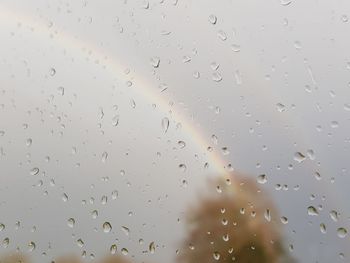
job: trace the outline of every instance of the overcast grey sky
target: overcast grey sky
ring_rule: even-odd
[[[27,251],[29,241],[37,244],[32,256],[43,262],[62,253],[86,251],[99,257],[109,251],[110,246],[115,243],[119,249],[127,248],[131,257],[154,262],[173,262],[183,231],[183,212],[201,191],[207,177],[220,174],[230,163],[233,169],[254,177],[266,173],[268,180],[262,187],[269,192],[283,216],[289,218],[284,230],[287,246],[293,243],[292,255],[301,262],[348,262],[350,239],[337,237],[337,228],[349,228],[349,174],[350,56],[349,51],[350,5],[347,1],[225,0],[87,1],[0,0],[0,167],[0,222],[7,226],[0,233],[0,240],[10,238],[9,248],[0,247],[0,253],[17,248]],[[306,208],[312,205],[320,211],[318,216],[309,216]],[[102,226],[106,220],[112,224],[112,233],[104,233]],[[157,246],[155,254],[144,253],[153,240]],[[333,209],[340,216],[336,222],[329,216]],[[75,218],[75,226],[71,229],[67,223],[68,218]],[[307,157],[300,162],[295,157],[298,151]],[[326,224],[327,234],[320,233],[320,223]],[[90,214],[95,210],[99,211],[96,219]],[[80,239],[84,241],[83,249],[76,242]],[[107,203],[100,202],[107,195]],[[130,230],[128,235],[122,225]]]

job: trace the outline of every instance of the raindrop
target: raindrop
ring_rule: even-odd
[[[211,14],[210,16],[209,14],[208,20],[211,24],[215,25],[217,22],[217,17],[215,15]]]
[[[50,68],[49,74],[52,76],[53,76],[57,73],[56,72],[55,68]]]
[[[295,41],[294,43],[294,47],[298,50],[300,50],[302,46],[301,45],[300,41]]]
[[[122,229],[126,236],[129,236],[130,232],[130,229],[128,227],[124,226],[122,226]]]
[[[184,141],[178,141],[178,145],[180,148],[181,149],[185,148],[186,144]]]
[[[266,209],[264,213],[265,220],[266,219],[269,223],[271,220],[271,213],[269,209]]]
[[[210,66],[212,70],[217,70],[219,68],[219,64],[218,63],[214,61],[214,62],[211,63]]]
[[[151,253],[152,254],[156,253],[155,252],[155,244],[156,243],[152,242],[149,244],[149,250]]]
[[[154,68],[158,68],[160,64],[160,58],[158,57],[153,57],[150,59],[150,63]]]
[[[2,223],[0,223],[0,232],[4,230],[5,229],[5,225]]]
[[[284,112],[285,110],[285,105],[281,103],[277,103],[276,106],[277,110],[280,112]]]
[[[217,34],[220,40],[221,39],[223,41],[225,41],[227,39],[227,35],[226,34],[223,30],[219,30]]]
[[[109,233],[112,229],[112,227],[110,223],[109,222],[105,222],[104,224],[103,222],[103,230],[105,233]]]
[[[334,210],[330,211],[330,216],[333,221],[336,222],[338,221],[338,212]]]
[[[267,181],[267,176],[264,174],[262,174],[257,177],[257,182],[261,184],[265,184]]]
[[[9,245],[10,241],[8,237],[4,238],[2,243],[4,248],[7,248]]]
[[[337,234],[339,238],[345,238],[347,234],[347,230],[345,228],[341,227],[337,229]]]
[[[84,243],[82,239],[78,239],[77,242],[77,244],[79,247],[83,247],[84,245]]]
[[[294,155],[294,158],[293,158],[296,162],[300,163],[304,161],[306,158],[302,153],[298,152],[297,151]]]
[[[95,219],[98,217],[98,211],[97,210],[93,210],[91,213],[92,218]]]
[[[317,210],[314,206],[309,206],[307,209],[308,215],[313,216],[317,216],[319,214]]]
[[[67,202],[68,200],[69,199],[67,194],[65,193],[63,193],[62,198],[63,202]]]
[[[59,94],[59,95],[63,96],[65,91],[64,87],[61,86],[57,88],[57,90]]]
[[[217,72],[213,72],[212,75],[212,77],[213,81],[218,82],[219,82],[223,79],[222,78],[221,74]]]
[[[29,137],[26,141],[26,146],[29,147],[32,145],[32,139],[30,138]]]
[[[221,151],[222,149],[222,154],[224,155],[228,155],[230,153],[227,147],[222,147]]]
[[[105,163],[108,157],[108,153],[107,152],[103,152],[102,155],[102,159],[100,160],[104,163]]]
[[[283,224],[287,224],[288,222],[288,218],[284,216],[282,216],[281,219],[281,221]]]
[[[240,45],[236,44],[232,44],[231,46],[233,51],[235,52],[239,52],[241,49]]]
[[[75,219],[73,218],[69,218],[67,221],[67,225],[71,228],[73,228],[75,224]]]
[[[32,168],[30,172],[31,175],[37,175],[39,172],[39,168],[35,167],[36,168]]]
[[[312,149],[308,149],[306,153],[306,154],[310,160],[315,160],[316,156],[315,158],[315,154],[313,150]]]
[[[114,255],[115,253],[116,255],[117,250],[117,246],[118,245],[115,244],[111,245],[110,249],[110,253]]]
[[[32,240],[28,245],[28,251],[31,252],[35,250],[36,246],[34,242]]]
[[[186,172],[187,168],[188,167],[184,164],[179,164],[179,168],[181,172]]]
[[[218,261],[219,259],[220,261],[220,253],[218,252],[214,252],[213,254],[213,258]]]
[[[121,251],[121,252],[123,255],[127,255],[128,254],[128,250],[126,248],[122,248]]]
[[[348,16],[344,14],[344,15],[341,16],[342,23],[343,22],[345,23],[348,22]]]
[[[290,5],[292,2],[291,0],[280,0],[281,5],[286,6]]]
[[[115,190],[114,191],[113,190],[111,194],[112,200],[116,200],[118,196],[118,192],[119,191]]]
[[[169,126],[169,119],[166,117],[164,117],[161,122],[161,125],[164,132],[165,134],[168,130]]]
[[[323,223],[320,224],[320,229],[321,233],[325,234],[326,232],[326,225]]]

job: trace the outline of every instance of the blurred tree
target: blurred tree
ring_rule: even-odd
[[[268,198],[267,194],[260,190],[254,180],[244,177],[238,176],[234,178],[234,184],[231,177],[217,179],[210,182],[211,190],[215,187],[216,191],[211,195],[200,198],[199,204],[193,206],[188,209],[187,218],[187,237],[184,242],[178,256],[178,262],[185,263],[236,262],[244,263],[253,262],[266,263],[289,262],[293,261],[287,254],[282,244],[282,239],[280,231],[280,222],[276,211],[272,203]]]

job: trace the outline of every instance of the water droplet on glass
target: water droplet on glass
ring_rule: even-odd
[[[31,252],[35,250],[36,246],[34,242],[32,240],[28,245],[28,251]]]
[[[187,168],[188,167],[184,164],[181,164],[180,163],[179,168],[181,172],[186,172]]]
[[[347,234],[347,230],[345,228],[341,227],[337,229],[337,234],[339,238],[345,238]]]
[[[50,68],[49,74],[52,76],[53,76],[57,73],[56,72],[55,68]]]
[[[152,242],[149,244],[149,250],[151,254],[154,254],[155,252],[155,247],[156,249],[155,244],[156,243]]]
[[[103,163],[105,163],[108,157],[108,153],[107,152],[103,152],[102,155],[102,159],[101,159]]]
[[[68,200],[68,195],[65,193],[63,193],[62,198],[63,202],[67,202]]]
[[[158,57],[152,57],[150,60],[151,65],[155,68],[158,68],[160,64],[160,58]]]
[[[215,25],[217,22],[217,17],[215,15],[211,14],[210,16],[209,14],[208,20],[211,24]]]
[[[10,241],[8,237],[4,238],[2,243],[4,248],[7,248],[9,245]]]
[[[294,158],[293,158],[296,162],[300,163],[304,161],[306,158],[302,153],[298,152],[297,151],[294,155]]]
[[[257,177],[257,182],[261,184],[265,184],[267,181],[267,176],[264,174],[262,174]]]
[[[75,219],[73,218],[69,218],[67,221],[67,225],[71,228],[73,228],[75,224]]]
[[[281,219],[281,221],[283,224],[287,224],[288,222],[288,218],[284,216],[282,216]]]
[[[269,209],[266,209],[264,213],[265,220],[266,219],[269,223],[271,220],[271,213]]]
[[[344,14],[344,15],[341,16],[341,21],[345,23],[348,22],[348,16]]]
[[[26,141],[26,146],[29,147],[32,145],[32,139],[30,138],[29,137]]]
[[[59,94],[59,95],[63,96],[65,91],[64,87],[61,86],[57,88],[57,90]]]
[[[115,244],[111,245],[110,249],[110,253],[114,255],[115,253],[116,255],[117,250],[117,246],[118,245]]]
[[[32,168],[30,172],[31,175],[37,175],[39,172],[39,168],[35,167],[36,168]]]
[[[186,144],[184,141],[178,141],[178,145],[180,148],[181,149],[185,148]]]
[[[293,2],[290,0],[280,0],[281,5],[283,6],[287,6],[291,4]]]
[[[338,212],[334,210],[330,211],[330,216],[333,221],[336,222],[338,221]]]
[[[223,41],[225,41],[227,39],[227,35],[226,34],[223,30],[219,30],[217,34],[220,40],[221,39]]]
[[[77,244],[79,247],[83,247],[84,245],[84,243],[82,239],[78,239],[77,242]]]
[[[281,103],[277,103],[276,106],[277,110],[280,112],[284,112],[285,110],[285,105]]]
[[[320,224],[320,229],[321,233],[325,234],[326,232],[326,225],[323,223]]]
[[[128,250],[126,248],[122,248],[121,251],[122,254],[124,255],[128,255]]]
[[[105,222],[104,224],[103,222],[103,230],[105,233],[109,233],[112,229],[112,227],[110,223],[109,222]]]
[[[222,79],[222,77],[220,73],[218,72],[214,72],[213,71],[212,76],[213,81],[218,82],[220,82]]]
[[[98,217],[98,211],[97,210],[93,210],[91,213],[92,218],[95,219]]]
[[[214,252],[213,254],[213,258],[218,261],[219,259],[220,261],[220,253],[218,252]]]
[[[123,231],[125,235],[129,236],[130,232],[130,229],[128,227],[124,226],[122,226],[122,231]]]
[[[164,132],[165,134],[168,130],[169,126],[169,119],[166,117],[164,117],[161,122],[161,125]]]
[[[227,147],[222,147],[221,150],[222,150],[222,154],[224,155],[228,155],[230,153]]]
[[[313,216],[317,216],[319,214],[317,210],[314,206],[309,206],[307,209],[308,215]]]

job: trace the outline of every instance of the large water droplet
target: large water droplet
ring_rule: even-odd
[[[35,167],[36,168],[32,168],[30,171],[30,174],[33,175],[37,175],[39,172],[39,168]]]
[[[341,227],[337,229],[337,234],[339,238],[345,238],[347,234],[347,230],[345,228]]]
[[[306,158],[302,153],[298,152],[297,151],[294,155],[294,160],[299,163],[303,162]]]
[[[153,57],[150,59],[150,63],[154,68],[158,68],[160,64],[160,58],[158,57]]]
[[[101,161],[104,163],[105,163],[108,157],[108,153],[107,152],[103,152],[102,155]]]
[[[152,242],[149,244],[149,250],[151,253],[152,254],[156,253],[155,252],[155,244],[156,243]]]
[[[75,219],[73,218],[69,218],[67,221],[67,225],[72,228],[74,227],[75,223]]]
[[[103,222],[103,230],[105,233],[109,233],[112,229],[112,227],[110,223],[109,222],[105,222],[104,224]]]
[[[213,258],[218,261],[219,259],[220,261],[220,253],[218,252],[214,252],[213,254]]]
[[[257,177],[257,182],[261,184],[265,184],[267,181],[267,176],[264,174],[262,174]]]
[[[308,215],[313,216],[317,216],[319,214],[317,210],[314,206],[309,206],[307,209]]]
[[[161,122],[161,125],[164,132],[165,134],[168,130],[169,126],[169,119],[166,117],[164,117]]]
[[[118,245],[114,244],[112,246],[111,244],[110,251],[111,254],[116,254],[117,250],[117,246]]]
[[[28,245],[28,251],[31,252],[35,250],[36,246],[34,242],[32,240]]]
[[[215,25],[217,22],[217,17],[215,15],[211,14],[210,16],[209,14],[208,20],[211,24]]]

